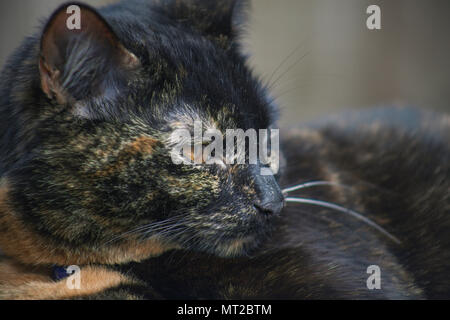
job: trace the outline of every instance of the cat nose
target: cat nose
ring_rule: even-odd
[[[278,184],[273,175],[255,175],[255,185],[258,197],[258,200],[254,202],[254,206],[258,209],[258,211],[265,214],[276,215],[280,213],[284,206],[284,197],[280,188]]]
[[[269,201],[271,200],[264,202],[255,202],[254,205],[258,210],[260,212],[264,214],[273,215],[277,215],[280,213],[284,206],[284,204],[283,200],[277,201]]]

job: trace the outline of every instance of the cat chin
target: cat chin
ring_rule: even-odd
[[[229,229],[226,231],[226,235],[220,233],[213,236],[209,236],[198,242],[188,249],[189,250],[205,252],[223,258],[228,258],[244,256],[248,256],[255,252],[260,247],[273,231],[274,225],[264,218],[259,217],[249,226],[243,228],[241,227],[233,231]]]
[[[260,246],[262,244],[265,237],[261,234],[251,234],[253,235],[248,235],[225,240],[218,244],[205,250],[201,250],[213,255],[224,258],[231,258],[235,257],[248,256],[255,252]]]
[[[246,237],[241,237],[231,240],[227,240],[213,248],[215,254],[221,257],[233,257],[245,255],[247,254],[249,250],[255,247],[255,242],[257,242],[254,236],[244,236]]]

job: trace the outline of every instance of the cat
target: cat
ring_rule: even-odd
[[[207,129],[277,129],[278,112],[268,89],[249,67],[240,45],[249,5],[245,0],[170,0],[166,1],[130,0],[96,9],[81,3],[66,3],[54,12],[38,35],[27,38],[7,62],[0,79],[0,299],[405,299],[450,298],[450,241],[449,230],[450,184],[450,117],[415,109],[383,108],[341,115],[282,131],[281,168],[276,175],[260,175],[260,169],[271,164],[174,164],[169,154],[173,144],[170,133],[179,128],[191,130],[197,120]],[[58,272],[71,265],[80,266],[81,287],[73,291]],[[75,5],[80,9],[81,29],[67,29],[68,6]],[[368,269],[377,266],[382,285],[370,289]]]

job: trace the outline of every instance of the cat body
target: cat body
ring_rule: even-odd
[[[262,165],[229,165],[223,162],[199,166],[173,163],[169,154],[174,142],[170,133],[177,129],[191,130],[195,121],[201,121],[205,129],[276,129],[276,109],[265,88],[247,67],[239,42],[246,6],[245,1],[191,1],[126,1],[97,10],[81,4],[82,30],[66,30],[67,4],[56,10],[38,36],[28,38],[4,67],[0,82],[0,248],[4,254],[0,264],[0,299],[171,299],[175,298],[206,299],[274,298],[293,299],[356,298],[413,299],[450,297],[450,277],[446,272],[450,266],[449,208],[450,118],[412,109],[384,109],[341,116],[282,132],[283,163],[279,175],[260,176]],[[71,290],[64,279],[52,279],[53,266],[79,265],[81,269],[81,290]],[[369,288],[370,266],[379,267],[382,288]],[[324,180],[326,184],[284,192],[279,187]]]
[[[147,298],[156,293],[158,298],[182,299],[437,299],[448,298],[450,285],[448,270],[449,239],[445,235],[448,228],[448,158],[449,118],[431,114],[415,109],[380,108],[362,112],[353,112],[287,131],[282,142],[286,161],[281,186],[290,186],[303,181],[328,180],[336,185],[311,188],[297,193],[307,199],[323,199],[362,212],[398,238],[398,243],[364,223],[335,210],[307,205],[288,204],[276,222],[276,228],[261,248],[249,257],[222,258],[200,253],[191,253],[175,250],[143,262],[117,267],[121,272],[130,273],[141,279],[146,279],[148,286],[141,287],[125,286],[110,290],[107,294],[118,294],[126,288],[141,298]],[[371,275],[367,268],[374,265],[380,268],[381,281],[380,289],[369,289],[368,280]],[[343,189],[337,185],[347,185],[350,189]],[[102,293],[97,298],[106,297]]]

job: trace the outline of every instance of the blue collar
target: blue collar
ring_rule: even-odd
[[[55,265],[53,266],[52,275],[52,279],[55,281],[59,281],[66,278],[71,274],[67,272],[67,268],[61,266]]]

